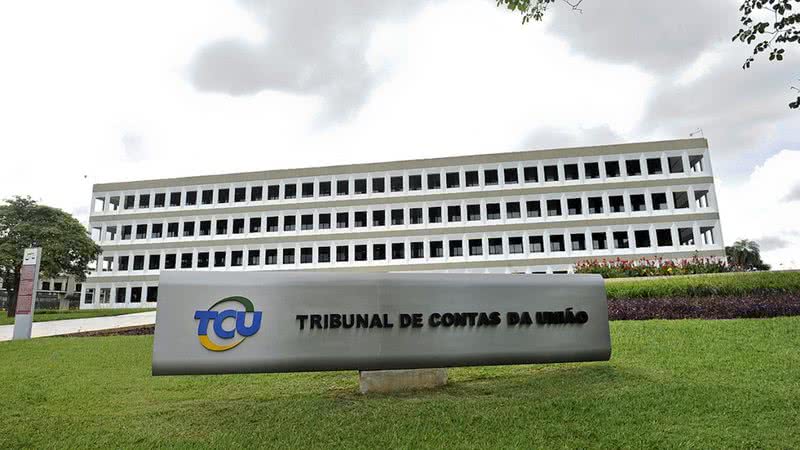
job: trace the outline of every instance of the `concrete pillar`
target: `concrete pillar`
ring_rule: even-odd
[[[379,393],[389,393],[423,389],[429,389],[443,386],[447,384],[447,369],[443,368],[428,369],[392,370],[370,371],[359,371],[359,389],[362,394]]]

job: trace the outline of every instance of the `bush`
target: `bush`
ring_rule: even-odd
[[[725,261],[718,258],[694,256],[688,259],[672,260],[659,257],[630,260],[620,258],[612,259],[605,258],[580,261],[575,265],[575,273],[582,273],[599,274],[604,278],[640,277],[719,273],[737,271],[733,266],[728,266]]]

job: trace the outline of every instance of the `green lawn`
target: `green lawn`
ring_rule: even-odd
[[[4,414],[0,424],[0,448],[246,447],[407,447],[640,447],[718,448],[723,447],[800,448],[800,317],[774,319],[653,321],[612,322],[613,354],[611,362],[575,364],[451,369],[451,385],[436,391],[364,397],[358,394],[355,372],[174,377],[152,377],[149,372],[153,337],[49,338],[0,343],[0,377]]]
[[[747,272],[743,273],[729,273],[664,277],[614,278],[605,280],[608,299],[627,298],[691,297],[716,296],[724,296],[763,295],[793,293],[800,293],[800,272]]]
[[[43,322],[47,321],[71,319],[114,316],[135,313],[150,311],[154,311],[154,308],[132,308],[130,309],[106,309],[84,310],[52,311],[36,311],[34,314],[34,322]],[[14,323],[14,318],[10,318],[6,316],[6,311],[0,312],[0,325],[9,325]]]

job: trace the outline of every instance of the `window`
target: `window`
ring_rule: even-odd
[[[404,251],[405,248],[404,243],[393,243],[391,246],[391,255],[392,259],[403,259],[405,258]]]
[[[226,235],[227,233],[228,220],[226,219],[220,219],[216,221],[216,235]]]
[[[372,225],[375,226],[385,226],[385,211],[383,210],[375,210],[373,211],[372,212]]]
[[[329,263],[330,261],[330,247],[326,246],[322,246],[324,247],[318,247],[317,251],[318,255],[318,262],[321,263]]]
[[[135,206],[135,196],[133,195],[128,195],[124,197],[124,209],[133,209]]]
[[[558,170],[558,166],[554,165],[544,166],[544,174],[546,182],[553,182],[559,180]]]
[[[141,194],[139,197],[139,208],[149,208],[150,204],[150,195],[148,194]]]
[[[320,181],[318,187],[319,185],[319,196],[322,197],[326,197],[331,195],[331,181]]]
[[[350,181],[348,180],[336,180],[336,195],[346,195],[350,194]]]
[[[265,264],[268,265],[277,265],[278,263],[278,253],[277,249],[266,249],[265,252]]]
[[[544,252],[544,240],[543,236],[529,236],[529,251],[532,253],[540,253]]]
[[[635,244],[636,248],[646,248],[651,247],[651,242],[649,230],[635,230],[634,232]]]
[[[714,239],[713,227],[700,227],[700,232],[702,240],[703,245],[711,245],[715,244]]]
[[[250,201],[253,202],[258,201],[262,201],[263,199],[263,187],[261,186],[252,186],[251,189]]]
[[[158,296],[158,286],[148,286],[146,292],[146,302],[157,302]]]
[[[373,260],[385,260],[386,258],[386,245],[384,244],[373,244]]]
[[[679,243],[681,246],[688,245],[694,245],[694,236],[692,228],[678,228]]]
[[[487,203],[486,206],[487,216],[487,220],[498,220],[501,218],[500,205],[499,203]]]
[[[541,206],[540,201],[536,200],[534,201],[526,201],[526,207],[527,217],[531,218],[534,217],[541,217]]]
[[[123,226],[122,227],[121,240],[129,240],[131,239],[132,231],[132,225],[125,225]]]
[[[195,223],[193,222],[184,222],[183,225],[183,236],[186,237],[190,237],[194,236]]]
[[[221,189],[218,189],[217,199],[217,203],[228,203],[229,201],[229,189],[225,188]]]
[[[314,183],[312,182],[305,182],[307,183],[302,183],[301,188],[301,194],[303,198],[309,198],[314,196]]]
[[[526,167],[523,169],[525,182],[537,182],[539,181],[538,176],[538,168],[534,166],[530,166],[532,167]]]
[[[602,197],[587,197],[588,207],[588,214],[603,214],[603,204]]]
[[[430,253],[430,258],[439,258],[444,256],[443,245],[443,241],[432,241],[429,243]]]
[[[472,256],[478,256],[482,255],[482,240],[480,239],[471,239],[468,241],[469,247],[469,255]]]
[[[133,270],[135,271],[139,271],[144,270],[144,255],[135,255],[133,261]]]
[[[102,271],[104,272],[113,271],[113,257],[104,257],[102,261]]]
[[[131,293],[130,302],[133,303],[140,303],[142,298],[142,287],[132,287],[131,289]]]
[[[165,207],[166,195],[165,193],[156,193],[154,199],[154,207]]]
[[[610,212],[615,213],[624,212],[625,210],[624,205],[624,201],[623,196],[619,195],[615,196],[609,196],[609,202]]]
[[[354,257],[355,261],[366,261],[367,259],[367,245],[363,244],[364,245],[355,245],[354,248]]]
[[[367,225],[367,212],[365,211],[357,211],[355,212],[354,213],[354,227],[366,227]]]
[[[689,165],[691,172],[695,173],[703,171],[703,155],[689,155]]]
[[[427,185],[428,189],[440,189],[441,187],[441,183],[440,174],[436,173],[434,174],[428,174],[427,177]]]
[[[294,231],[296,226],[296,217],[292,215],[293,216],[284,216],[283,220],[284,222],[284,231]]]
[[[191,269],[192,267],[193,254],[191,253],[182,253],[181,256],[181,268],[184,269]]]
[[[446,182],[447,188],[458,188],[460,185],[460,177],[458,172],[450,172],[446,174]]]
[[[633,160],[625,160],[626,170],[627,176],[637,176],[641,175],[641,167],[640,160],[637,159]]]
[[[584,164],[584,168],[585,178],[590,179],[595,179],[600,177],[599,163],[595,162],[588,162]]]
[[[547,216],[559,216],[562,214],[561,205],[561,201],[558,199],[547,200]]]
[[[155,223],[151,225],[151,238],[161,238],[162,236],[163,228],[163,224],[159,223]]]
[[[506,213],[507,219],[512,219],[521,218],[520,202],[506,202]]]
[[[572,251],[582,251],[586,250],[585,238],[585,234],[581,233],[574,233],[570,235],[571,247]]]
[[[210,220],[206,220],[204,221],[200,221],[199,235],[202,236],[207,236],[211,234],[211,222]],[[160,233],[160,228],[159,230],[159,235]]]
[[[94,292],[94,288],[87,288],[86,292],[85,293],[84,302],[85,304],[89,304],[93,303]]]
[[[304,214],[306,215],[301,215],[301,230],[307,231],[308,230],[313,230],[313,215],[311,214]]]
[[[136,239],[146,239],[147,231],[147,225],[145,224],[140,224],[136,226]]]
[[[463,256],[463,242],[460,240],[449,240],[449,253],[450,257],[458,257]]]
[[[673,192],[674,208],[679,209],[689,208],[689,201],[687,192]]]
[[[196,205],[197,201],[197,191],[188,191],[187,193],[186,191],[185,201],[185,205],[190,206]]]
[[[248,250],[248,266],[258,266],[260,263],[260,250],[256,249],[257,250]]]
[[[488,238],[489,254],[491,255],[499,255],[503,254],[502,238]]]
[[[652,206],[653,210],[664,210],[668,208],[667,199],[666,193],[653,193],[651,196],[652,202]]]
[[[205,268],[209,267],[209,252],[199,252],[197,258],[197,267],[200,268]]]
[[[402,209],[394,209],[392,210],[391,211],[391,225],[402,225],[404,222],[404,213]]]
[[[567,200],[567,205],[568,215],[582,215],[582,205],[581,198],[572,198]]]
[[[631,208],[633,212],[640,211],[646,211],[646,205],[645,198],[644,194],[632,194],[630,196]]]
[[[519,254],[524,252],[523,245],[523,237],[509,237],[508,242],[509,254]]]
[[[422,180],[421,175],[411,175],[408,177],[409,189],[411,191],[417,191],[422,189]]]
[[[442,221],[442,211],[441,207],[429,207],[428,212],[428,222],[431,223],[441,223]]]
[[[175,269],[176,267],[177,259],[176,254],[166,254],[164,260],[164,268],[167,269]]]
[[[234,189],[234,202],[242,202],[246,201],[246,188],[244,187],[238,187]]]
[[[651,175],[663,174],[662,164],[660,158],[648,158],[646,161],[648,174]]]
[[[487,186],[493,185],[497,185],[499,182],[498,170],[494,169],[488,169],[484,171],[484,184]]]
[[[254,217],[249,219],[249,232],[252,233],[257,233],[261,231],[261,217]]]
[[[613,232],[612,236],[614,243],[614,247],[617,249],[625,249],[629,248],[629,239],[627,231],[621,231],[617,232]]]
[[[620,165],[618,161],[606,161],[605,163],[606,177],[609,178],[619,177],[621,174]]]
[[[367,180],[365,179],[358,179],[354,180],[354,193],[357,194],[366,194],[367,192]]]
[[[279,192],[280,188],[279,185],[270,185],[268,186],[267,195],[267,200],[278,200],[279,198]]]
[[[244,233],[245,225],[245,219],[241,218],[236,218],[238,219],[233,219],[233,234],[240,234]]]
[[[150,270],[157,270],[161,268],[161,255],[150,255],[150,261],[147,262],[147,269]]]
[[[479,176],[478,171],[466,171],[465,174],[465,186],[468,187],[474,187],[479,186]]]
[[[320,230],[325,229],[330,229],[331,225],[331,214],[329,213],[320,213],[318,217],[318,227]]]
[[[313,248],[310,247],[300,248],[300,263],[303,264],[308,264],[313,262]]]
[[[474,204],[476,205],[467,205],[467,220],[470,221],[481,221],[480,206],[479,204]]]
[[[174,237],[178,237],[179,223],[175,222],[173,223],[168,223],[167,226],[167,237],[170,238]]]
[[[341,213],[336,213],[336,227],[337,229],[348,228],[349,226],[349,214],[346,212],[339,212]]]
[[[295,249],[293,248],[284,248],[283,251],[283,264],[294,264],[295,262]]]
[[[708,195],[709,191],[707,190],[694,190],[695,204],[696,208],[707,208],[709,205],[709,201],[708,203],[709,197]]]
[[[579,173],[578,164],[565,164],[564,167],[565,180],[579,180]]]
[[[602,232],[591,233],[592,245],[593,250],[602,250],[607,249],[607,240],[606,233]]]
[[[208,205],[213,203],[213,190],[203,190],[202,193],[201,199],[201,203],[204,205]]]
[[[401,176],[392,176],[394,177],[390,177],[390,188],[391,192],[402,192],[403,190],[403,177]]]
[[[382,178],[372,178],[372,192],[375,193],[384,193],[385,191],[385,178],[380,177]]]
[[[424,247],[423,242],[411,242],[410,245],[410,251],[412,259],[424,258]]]
[[[673,244],[672,237],[670,229],[656,229],[656,239],[658,247],[667,246],[672,246]]]
[[[292,199],[296,198],[297,194],[297,185],[295,184],[285,184],[284,187],[284,199]]]
[[[409,208],[410,225],[411,224],[422,224],[423,222],[423,217],[422,208]]]
[[[549,239],[550,242],[551,252],[561,252],[565,251],[564,239],[564,235],[551,235]]]
[[[518,172],[517,168],[505,168],[503,172],[504,174],[504,184],[516,184],[519,182],[518,177]]]

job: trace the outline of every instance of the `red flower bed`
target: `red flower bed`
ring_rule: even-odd
[[[691,258],[674,260],[657,257],[644,257],[637,259],[623,259],[618,257],[614,259],[603,258],[579,261],[575,267],[575,273],[584,273],[599,274],[605,278],[663,276],[717,273],[739,271],[734,267],[728,265],[723,259],[714,257],[703,257],[695,256]]]

